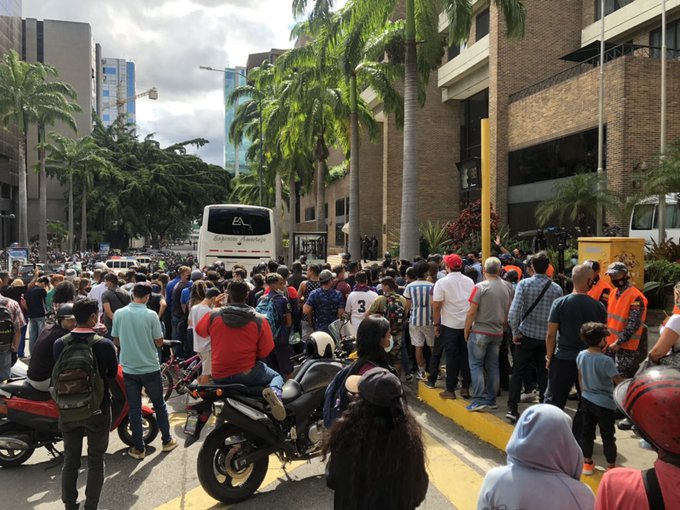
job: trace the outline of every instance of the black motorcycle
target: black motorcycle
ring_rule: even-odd
[[[325,430],[323,423],[323,405],[326,388],[337,373],[349,362],[332,357],[320,358],[311,357],[303,361],[297,369],[293,378],[284,383],[282,394],[287,416],[283,422],[274,419],[262,395],[262,387],[249,387],[238,384],[197,386],[195,392],[203,401],[190,405],[185,430],[189,442],[195,441],[212,413],[217,417],[216,427],[206,438],[199,452],[197,466],[199,480],[204,490],[216,500],[229,504],[247,499],[259,488],[267,472],[270,454],[276,454],[283,464],[298,460],[309,460],[319,455]]]

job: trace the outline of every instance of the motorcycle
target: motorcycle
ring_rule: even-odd
[[[287,413],[285,420],[280,422],[273,418],[268,405],[262,397],[262,387],[249,387],[238,384],[198,386],[194,391],[194,396],[202,398],[201,402],[189,406],[187,419],[184,430],[188,445],[198,439],[203,428],[213,413],[217,420],[215,428],[206,438],[198,454],[197,469],[199,480],[204,490],[213,498],[224,503],[231,504],[247,499],[259,488],[267,472],[270,454],[275,454],[283,464],[299,460],[309,460],[320,455],[325,429],[323,423],[323,407],[326,388],[338,372],[348,364],[348,360],[339,359],[331,353],[329,357],[310,356],[299,365],[291,379],[285,382],[282,392],[282,400]],[[335,354],[344,354],[340,345]]]
[[[36,390],[23,378],[0,385],[0,466],[5,468],[16,467],[27,461],[38,447],[45,447],[54,458],[60,455],[54,445],[62,439],[58,426],[59,410],[50,393]],[[128,446],[134,446],[129,418],[129,406],[127,400],[121,365],[110,386],[112,396],[111,405],[112,420],[110,431],[117,430],[120,439]],[[153,410],[144,404],[142,410],[143,437],[145,444],[151,443],[160,432]]]

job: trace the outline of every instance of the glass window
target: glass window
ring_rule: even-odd
[[[656,206],[652,204],[643,204],[641,205],[636,205],[633,212],[633,216],[631,226],[631,230],[650,230],[652,227],[652,222]]]
[[[448,47],[447,54],[448,60],[446,61],[451,61],[461,53],[461,49],[460,45],[456,44],[455,44]]]
[[[267,235],[271,233],[271,229],[270,216],[268,211],[249,210],[243,210],[236,208],[222,209],[216,208],[210,210],[207,229],[210,233],[224,235]]]
[[[488,88],[463,101],[463,116],[461,130],[461,154],[460,159],[464,160],[475,157],[481,157],[481,119],[488,118],[489,110],[489,101]]]
[[[680,20],[675,21],[667,24],[666,31],[666,45],[668,49],[667,54],[667,58],[672,59],[680,57]],[[653,47],[652,54],[655,57],[660,57],[661,37],[661,27],[650,32],[650,46]]]
[[[344,216],[345,212],[345,199],[337,199],[336,201],[335,208],[335,212],[336,216]]]
[[[605,0],[605,16],[610,14],[633,2],[635,0]],[[601,0],[594,0],[595,6],[595,21],[599,20],[601,15]]]
[[[305,221],[311,221],[315,220],[315,207],[313,206],[305,209]]]
[[[678,205],[674,204],[666,204],[666,216],[665,220],[666,228],[680,228],[680,211],[678,211]],[[658,215],[654,217],[654,229],[658,228]],[[636,206],[636,209],[640,206]],[[653,207],[656,209],[656,206]]]
[[[478,41],[484,37],[489,34],[490,14],[488,8],[476,15],[475,21],[476,41]]]

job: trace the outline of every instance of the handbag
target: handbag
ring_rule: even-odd
[[[658,364],[664,366],[670,366],[680,370],[680,351],[672,351],[671,353],[663,357],[658,360]]]

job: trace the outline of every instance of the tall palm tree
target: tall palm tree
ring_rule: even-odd
[[[68,84],[47,80],[58,75],[55,68],[46,64],[23,62],[16,51],[12,50],[4,56],[0,68],[0,122],[7,128],[15,129],[18,134],[19,145],[19,242],[24,246],[28,246],[26,137],[30,125],[43,123],[49,125],[61,121],[75,130],[76,124],[72,113],[78,110],[77,106],[70,102],[67,98],[76,98],[75,90]],[[41,183],[41,224],[46,226],[46,201],[43,206],[42,200],[46,195],[46,190]],[[41,246],[46,244],[46,232],[41,229]]]
[[[74,181],[79,182],[81,189],[81,226],[80,249],[85,251],[87,240],[87,202],[88,190],[92,188],[93,176],[97,172],[111,171],[111,166],[106,157],[106,150],[101,148],[90,135],[79,139],[72,139],[51,131],[49,135],[54,143],[45,145],[47,156],[45,165],[47,173],[56,177],[62,182],[66,182],[68,187],[68,229],[69,251],[73,251],[74,227]]]

